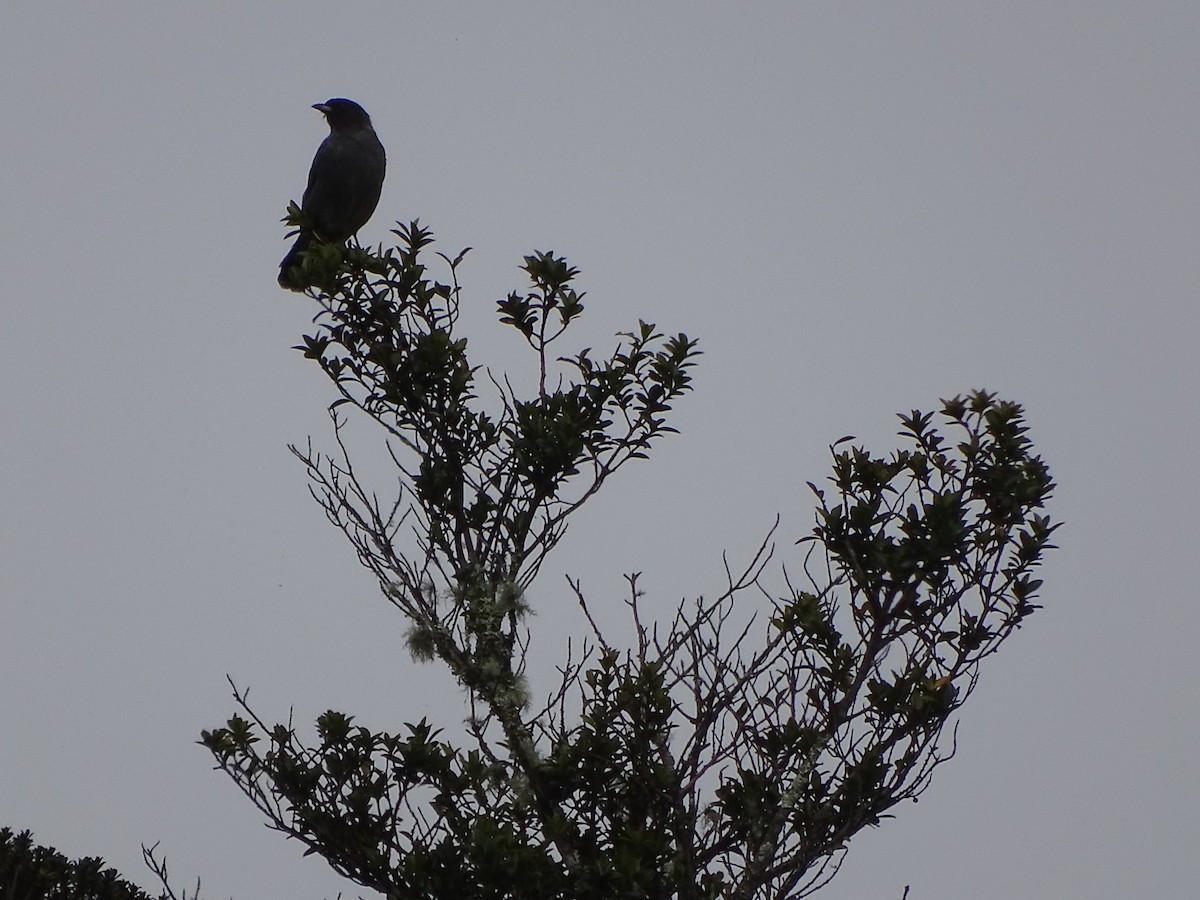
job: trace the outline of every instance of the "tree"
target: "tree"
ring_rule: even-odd
[[[0,828],[0,898],[7,900],[150,900],[149,896],[131,883],[121,878],[118,872],[98,857],[84,857],[73,861],[51,847],[34,844],[31,832],[27,830],[14,834],[10,828]]]
[[[523,261],[529,286],[497,302],[500,322],[518,331],[531,348],[535,387],[524,397],[508,379],[473,367],[457,327],[461,255],[439,257],[449,276],[441,283],[426,268],[432,236],[416,223],[396,228],[397,248],[310,254],[305,263],[317,326],[298,348],[327,374],[338,396],[330,407],[336,452],[291,447],[310,477],[312,494],[408,623],[408,645],[415,658],[443,663],[463,688],[469,712],[461,741],[423,719],[398,731],[375,731],[340,711],[320,715],[311,743],[289,723],[269,725],[234,685],[239,711],[222,727],[202,732],[202,743],[275,830],[299,841],[347,878],[392,898],[786,898],[812,893],[834,875],[851,837],[927,787],[934,769],[954,753],[954,716],[976,686],[979,668],[1037,607],[1037,569],[1056,527],[1041,511],[1054,486],[1046,466],[1031,450],[1021,407],[982,390],[943,402],[939,414],[915,411],[900,417],[903,448],[879,457],[846,439],[834,445],[831,483],[811,486],[817,502],[815,527],[798,541],[800,566],[771,585],[772,535],[717,596],[682,605],[668,623],[648,622],[635,575],[626,596],[636,640],[622,648],[603,634],[577,581],[570,584],[590,636],[568,645],[558,688],[544,703],[533,703],[524,676],[530,648],[525,593],[574,514],[621,468],[666,435],[671,407],[689,390],[697,343],[640,321],[605,359],[585,350],[556,359],[551,351],[584,310],[576,269],[552,252],[535,252]],[[386,436],[399,487],[386,498],[361,481],[343,432],[350,409],[376,423]]]

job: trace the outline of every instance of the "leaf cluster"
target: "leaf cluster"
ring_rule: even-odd
[[[247,795],[277,828],[308,846],[305,854],[318,853],[337,871],[361,885],[376,889],[390,897],[554,897],[562,886],[561,869],[547,854],[543,840],[529,829],[529,817],[512,792],[503,769],[476,750],[463,753],[444,741],[426,721],[406,725],[403,736],[373,732],[355,724],[353,718],[331,710],[317,719],[317,744],[305,746],[290,725],[265,726],[245,705],[245,695],[234,691],[251,719],[235,716],[223,727],[203,734],[202,741],[222,766],[233,773]],[[524,885],[516,892],[502,885]]]
[[[579,270],[549,251],[528,255],[522,268],[532,285],[524,294],[514,291],[497,303],[500,322],[519,331],[536,355],[538,390],[535,396],[521,397],[508,382],[493,381],[491,408],[479,397],[479,369],[468,359],[468,341],[456,333],[459,297],[456,272],[467,250],[452,259],[439,255],[451,274],[444,283],[430,276],[421,252],[433,241],[430,233],[415,222],[395,229],[400,246],[373,255],[361,250],[348,251],[349,259],[320,279],[326,289],[311,292],[320,306],[316,329],[297,349],[319,364],[341,395],[331,409],[352,404],[385,428],[396,444],[394,456],[421,522],[418,533],[425,559],[452,583],[466,568],[481,567],[492,580],[527,584],[565,529],[568,515],[626,461],[644,456],[654,439],[673,430],[664,419],[673,402],[689,390],[697,343],[683,335],[666,337],[641,321],[607,358],[596,359],[589,349],[556,361],[550,357],[551,346],[583,312],[582,296],[573,286]],[[308,467],[332,519],[357,531],[356,548],[376,574],[392,582],[396,560],[374,546],[372,509],[364,530],[345,506],[343,487],[351,474],[330,458],[297,451]],[[552,384],[548,373],[555,362],[565,369]]]
[[[7,900],[150,900],[149,895],[124,878],[99,857],[85,857],[72,861],[55,849],[34,843],[31,832],[27,830],[15,834],[10,828],[0,828],[0,896]]]

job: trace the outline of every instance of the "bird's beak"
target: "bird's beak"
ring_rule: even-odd
[[[329,112],[330,108],[327,104],[323,103],[313,104],[313,108],[325,114]]]

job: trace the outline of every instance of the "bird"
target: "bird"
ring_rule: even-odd
[[[297,270],[303,262],[302,254],[317,240],[328,243],[343,244],[369,221],[379,201],[386,170],[386,154],[367,113],[357,102],[343,98],[334,98],[312,105],[325,116],[331,132],[316,150],[301,203],[308,225],[301,230],[292,248],[280,263],[279,286],[299,292],[307,286]]]

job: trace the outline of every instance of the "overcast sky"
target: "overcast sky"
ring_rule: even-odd
[[[982,386],[1025,404],[1034,440],[1060,484],[1051,512],[1066,523],[1045,572],[1044,607],[991,663],[962,717],[957,758],[940,770],[923,800],[858,839],[826,898],[981,898],[1193,898],[1200,878],[1195,564],[1200,422],[1198,380],[1200,4],[1178,3],[221,3],[5,3],[0,13],[0,245],[4,323],[0,372],[0,824],[26,829],[70,856],[99,855],[150,888],[137,845],[160,840],[180,882],[201,874],[209,900],[314,900],[356,890],[270,831],[194,740],[233,712],[225,673],[247,686],[264,716],[308,721],[333,706],[382,729],[427,716],[453,729],[463,715],[444,676],[407,658],[401,622],[313,503],[286,443],[328,437],[324,376],[292,350],[313,310],[275,285],[287,201],[298,198],[325,123],[310,104],[343,95],[366,106],[389,153],[389,179],[364,241],[384,240],[391,222],[420,216],[451,254],[466,245],[464,319],[478,363],[524,366],[515,340],[493,322],[493,300],[517,286],[522,254],[554,248],[581,268],[588,308],[575,339],[601,349],[640,318],[699,337],[706,355],[675,421],[681,430],[585,510],[531,592],[547,662],[557,659],[563,635],[581,630],[561,575],[580,575],[595,603],[618,605],[624,572],[639,571],[656,609],[721,588],[721,553],[745,560],[779,513],[781,560],[813,522],[806,482],[827,476],[829,443],[851,433],[882,453],[894,445],[895,414]]]

